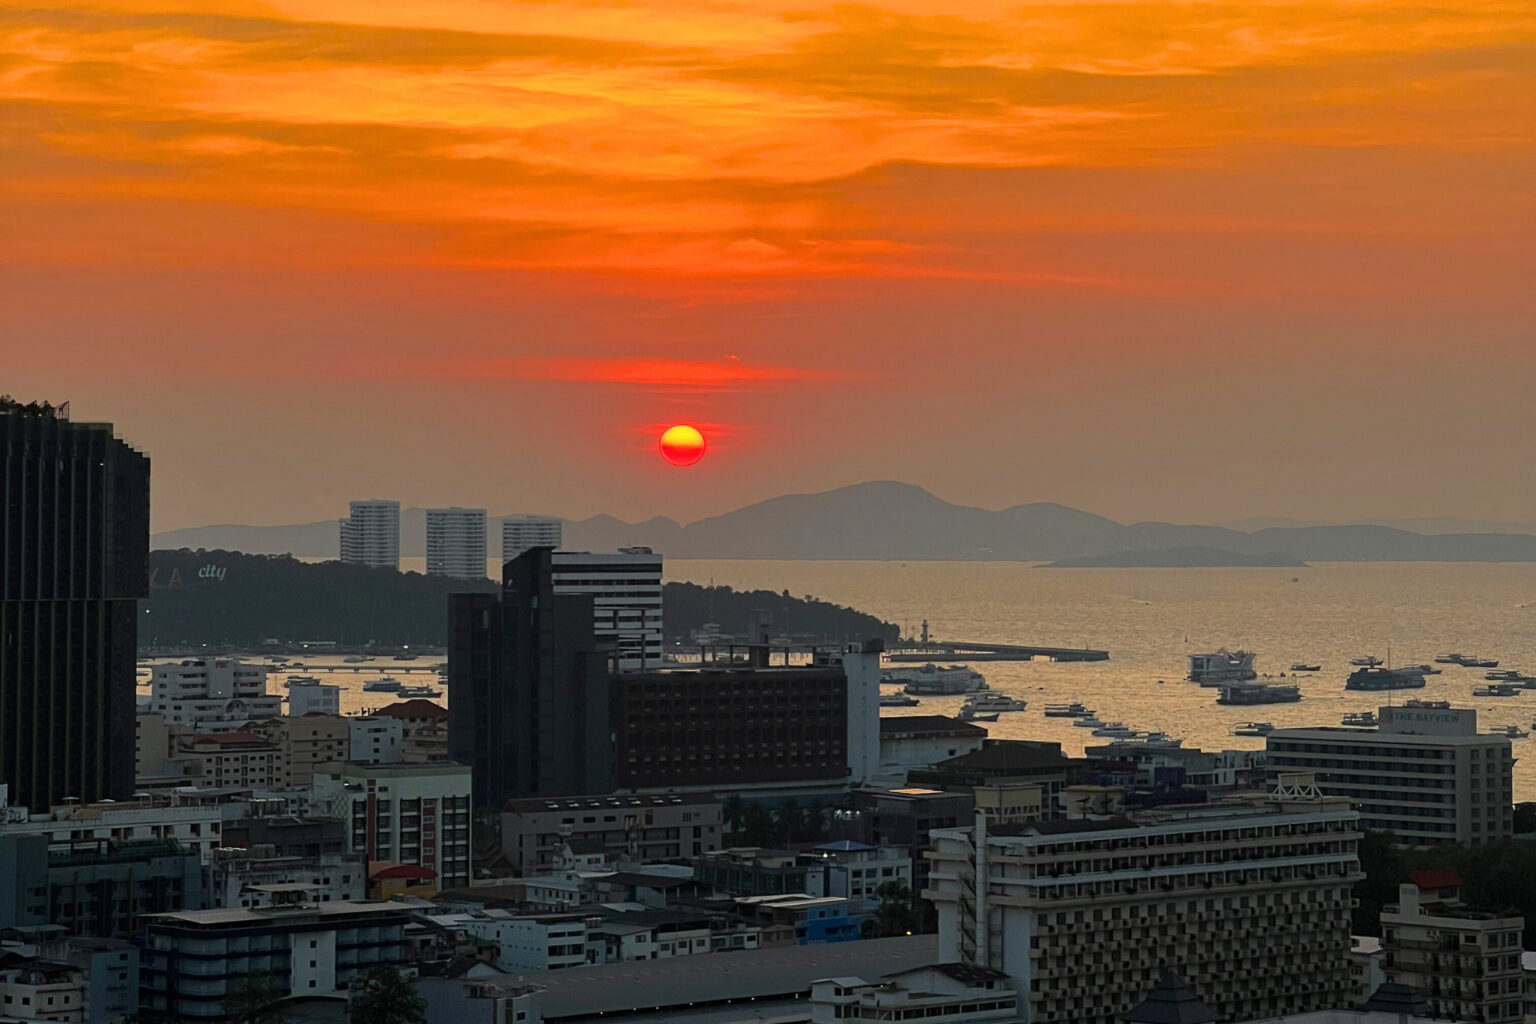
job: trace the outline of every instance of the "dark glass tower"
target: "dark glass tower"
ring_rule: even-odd
[[[499,810],[508,798],[603,793],[613,790],[614,751],[609,720],[609,644],[600,644],[594,634],[593,600],[590,596],[554,593],[552,548],[536,546],[504,564],[501,592],[457,594],[450,596],[448,669],[449,757],[471,766],[476,808]]]
[[[149,521],[149,459],[114,436],[111,425],[74,423],[47,406],[23,406],[0,400],[0,782],[9,786],[10,802],[44,810],[69,797],[89,800],[128,798],[134,790],[137,599],[146,597]]]

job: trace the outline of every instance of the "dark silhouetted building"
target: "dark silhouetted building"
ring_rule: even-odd
[[[501,591],[450,596],[448,669],[449,757],[472,767],[474,806],[498,809],[512,798],[610,792],[614,789],[613,745],[609,727],[608,650],[594,634],[593,598],[589,595],[555,593],[553,549],[536,546],[504,564]]]
[[[86,801],[127,798],[134,790],[135,684],[137,599],[148,596],[149,459],[115,437],[110,424],[73,424],[60,410],[0,403],[0,784],[8,785],[10,802],[44,810],[70,796]]]

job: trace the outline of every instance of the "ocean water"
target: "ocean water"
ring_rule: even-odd
[[[925,617],[934,638],[1108,649],[1110,661],[1091,664],[977,663],[993,690],[1028,700],[1029,709],[985,724],[993,737],[1057,740],[1069,754],[1080,754],[1085,744],[1107,743],[1064,719],[1043,717],[1044,704],[1081,700],[1106,721],[1119,720],[1137,730],[1163,730],[1207,750],[1261,748],[1264,740],[1231,736],[1234,724],[1255,719],[1285,726],[1336,725],[1345,712],[1375,709],[1388,696],[1344,691],[1350,658],[1374,655],[1398,664],[1430,662],[1437,653],[1453,651],[1499,659],[1501,667],[1536,673],[1536,565],[1453,563],[1324,563],[1301,569],[1047,569],[1024,563],[761,561],[678,561],[667,562],[667,578],[810,595],[879,615],[914,636]],[[1214,704],[1218,691],[1184,681],[1189,654],[1223,647],[1256,651],[1260,675],[1286,672],[1295,661],[1322,665],[1319,674],[1298,677],[1303,699],[1298,703],[1229,708]],[[1479,729],[1513,723],[1536,734],[1536,689],[1512,698],[1472,698],[1471,689],[1483,682],[1484,670],[1437,665],[1445,670],[1421,690],[1393,692],[1391,700],[1442,699],[1477,708]],[[1514,740],[1516,798],[1536,800],[1536,738]],[[963,699],[924,697],[915,709],[884,709],[885,714],[955,713]],[[721,623],[726,630],[743,631],[746,623]]]

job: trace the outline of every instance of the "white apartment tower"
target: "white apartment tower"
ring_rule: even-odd
[[[487,547],[485,509],[451,508],[426,509],[426,575],[471,580],[484,579],[486,575]]]
[[[400,507],[397,501],[384,500],[350,501],[348,518],[339,521],[340,541],[340,559],[343,563],[364,565],[374,568],[399,569]]]
[[[1349,963],[1352,886],[1359,878],[1357,814],[1343,798],[1323,796],[1306,775],[1284,776],[1274,794],[1095,818],[1001,825],[978,813],[974,827],[932,830],[928,896],[938,906],[940,960],[1000,971],[1011,978],[1025,1024],[1119,1024],[1167,968],[1178,972],[1223,1021],[1264,1019],[1347,1005],[1354,992]]]
[[[528,516],[510,516],[501,520],[502,561],[509,561],[528,549],[535,547],[549,547],[557,549],[562,545],[562,522],[558,519]]]
[[[262,666],[245,664],[234,658],[197,658],[154,667],[148,711],[161,715],[167,724],[186,726],[200,734],[240,730],[247,722],[277,717],[283,715],[281,695],[267,693],[267,672]]]
[[[594,602],[594,634],[615,644],[617,671],[651,670],[660,666],[662,645],[662,556],[645,547],[628,547],[614,553],[554,552],[552,558],[552,581],[555,594],[588,594]]]

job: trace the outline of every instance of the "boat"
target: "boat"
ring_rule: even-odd
[[[880,707],[911,707],[920,705],[920,701],[906,693],[882,694],[878,702]]]
[[[1254,653],[1242,651],[1229,652],[1225,647],[1214,653],[1189,655],[1190,665],[1188,680],[1207,686],[1219,685],[1224,682],[1253,680],[1258,677],[1254,665],[1256,657]]]
[[[1076,718],[1093,716],[1094,712],[1079,702],[1074,702],[1067,704],[1049,704],[1045,706],[1044,713],[1045,717],[1067,717]]]
[[[321,682],[317,677],[306,675],[288,675],[285,681],[285,686],[290,688],[297,685],[301,686],[308,685],[317,685]]]
[[[399,681],[389,677],[384,677],[377,680],[372,680],[364,683],[363,690],[369,692],[399,692],[402,685]]]
[[[1497,670],[1485,672],[1484,680],[1495,681],[1522,682],[1526,679],[1516,670],[1508,669],[1510,670]]]
[[[1174,748],[1181,747],[1183,740],[1161,731],[1152,731],[1132,736],[1129,741],[1148,746]]]
[[[1243,722],[1233,727],[1233,735],[1242,736],[1263,737],[1274,731],[1274,724],[1267,722]]]
[[[1294,673],[1308,672],[1313,673],[1321,671],[1321,664],[1310,664],[1298,662],[1291,665],[1290,671]]]
[[[1121,722],[1102,723],[1098,728],[1092,730],[1092,736],[1103,736],[1130,739],[1136,735],[1136,731],[1126,726]]]
[[[1027,709],[1027,701],[996,693],[974,694],[966,698],[963,706],[979,712],[1021,712]]]
[[[1465,656],[1459,653],[1446,653],[1438,655],[1434,658],[1434,662],[1440,664],[1463,665]]]
[[[441,696],[443,691],[429,685],[420,684],[401,686],[397,692],[399,697],[412,698],[436,698]]]
[[[1469,656],[1458,653],[1441,654],[1434,659],[1436,663],[1458,665],[1464,667],[1492,669],[1498,667],[1499,663],[1498,659],[1487,659],[1474,656]]]
[[[1499,667],[1499,659],[1487,659],[1474,657],[1465,663],[1465,667],[1490,669]]]
[[[1400,689],[1418,689],[1426,686],[1425,675],[1416,668],[1391,669],[1380,666],[1372,666],[1358,669],[1349,676],[1345,685],[1346,690],[1380,691]]]
[[[1301,700],[1301,694],[1298,686],[1291,684],[1243,683],[1223,685],[1216,703],[1224,705],[1250,705],[1295,702]]]
[[[1357,667],[1375,667],[1383,664],[1382,660],[1373,656],[1365,656],[1351,659],[1350,664]]]
[[[1529,732],[1521,729],[1516,725],[1512,725],[1490,727],[1487,731],[1487,734],[1512,738],[1525,738],[1529,736]]]
[[[900,682],[906,693],[920,695],[950,695],[982,691],[988,689],[984,676],[964,665],[942,667],[929,663],[917,669],[891,674],[891,680]]]
[[[403,653],[393,656],[393,660],[398,661],[412,661],[416,660],[418,656],[414,654]]]
[[[1096,729],[1104,726],[1105,723],[1100,720],[1094,715],[1090,715],[1076,719],[1072,724],[1075,727]]]
[[[1376,712],[1371,711],[1345,713],[1340,723],[1345,726],[1360,727],[1375,727],[1379,724]]]
[[[344,663],[355,664],[364,663],[373,659],[366,656],[356,655],[348,656],[343,659]]]
[[[958,718],[963,721],[997,722],[999,716],[998,712],[983,713],[968,707],[963,707],[958,714]]]
[[[1525,687],[1507,683],[1489,683],[1484,685],[1473,687],[1472,696],[1477,697],[1515,697],[1524,692]]]
[[[1426,663],[1427,664],[1411,665],[1404,666],[1404,668],[1415,669],[1426,675],[1437,675],[1442,674],[1442,670]]]

